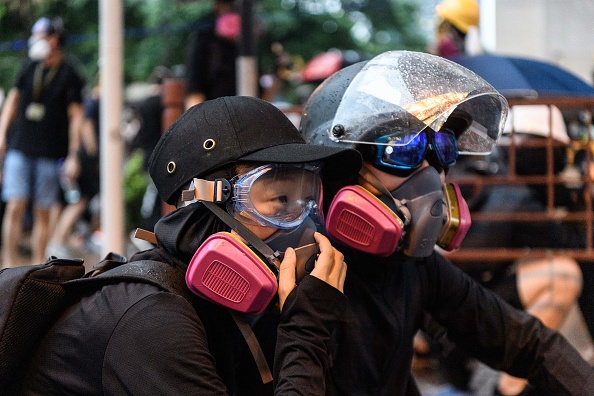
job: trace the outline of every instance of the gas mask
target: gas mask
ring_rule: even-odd
[[[186,274],[186,282],[189,289],[197,295],[223,306],[240,312],[257,315],[263,312],[275,298],[278,288],[279,265],[285,251],[289,246],[295,249],[297,260],[296,283],[313,270],[318,251],[313,235],[316,230],[315,225],[311,219],[307,219],[298,227],[292,230],[279,230],[263,242],[268,248],[262,249],[260,244],[246,244],[231,233],[221,232],[211,235],[197,250],[190,262]],[[244,233],[239,233],[245,238]]]
[[[31,60],[36,61],[43,61],[49,56],[50,52],[50,46],[48,40],[44,38],[37,38],[33,35],[29,40],[29,46],[28,55]]]
[[[298,282],[313,269],[318,250],[313,236],[316,230],[315,223],[309,215],[312,210],[311,199],[316,200],[319,192],[319,175],[312,169],[299,166],[271,164],[257,168],[230,182],[223,179],[212,181],[193,179],[193,189],[184,191],[181,198],[185,201],[200,200],[211,211],[235,231],[241,238],[227,232],[219,232],[208,237],[196,251],[189,264],[186,274],[186,282],[190,290],[201,297],[233,310],[250,314],[260,314],[270,305],[277,293],[279,269],[285,251],[289,246],[295,249],[297,260],[296,282]],[[279,229],[263,242],[241,223],[265,225]],[[217,205],[230,199],[227,212]]]
[[[391,192],[391,196],[405,205],[410,212],[411,216],[410,224],[406,230],[402,250],[407,257],[422,258],[430,255],[436,244],[443,249],[451,251],[459,247],[470,226],[470,214],[466,202],[462,196],[459,187],[452,182],[442,186],[440,176],[434,167],[429,166],[415,173],[399,187]]]
[[[453,250],[459,247],[470,226],[470,213],[457,185],[449,183],[442,187],[440,176],[436,169],[430,166],[416,172],[394,191],[389,192],[374,175],[364,169],[361,175],[383,194],[379,198],[360,186],[346,186],[337,193],[329,208],[326,223],[327,231],[332,238],[350,247],[368,253],[386,257],[400,250],[407,256],[415,258],[424,258],[431,254],[436,244],[447,250]]]

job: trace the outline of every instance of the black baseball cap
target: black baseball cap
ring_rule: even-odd
[[[207,101],[190,108],[175,121],[161,137],[149,159],[149,173],[156,186],[162,200],[170,204],[175,204],[181,189],[195,177],[203,177],[214,171],[239,161],[248,161],[266,163],[302,163],[318,161],[323,162],[323,175],[326,180],[340,180],[354,177],[361,168],[361,155],[354,149],[307,144],[291,121],[276,107],[270,103],[254,97],[242,96],[230,96]]]

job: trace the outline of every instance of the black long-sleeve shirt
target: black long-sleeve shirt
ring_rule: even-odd
[[[276,379],[284,392],[274,392],[272,383],[263,384],[254,361],[235,323],[226,309],[203,300],[193,305],[179,295],[162,291],[153,285],[127,282],[110,285],[91,293],[70,307],[53,326],[42,342],[25,382],[24,394],[49,395],[77,394],[82,395],[158,394],[163,395],[254,395],[291,394],[300,383],[291,382],[290,377],[295,374],[295,366],[312,370],[318,367],[322,372],[328,368],[327,342],[347,301],[342,293],[316,278],[308,275],[286,302],[280,323],[281,335],[276,347],[278,353]],[[271,324],[275,330],[280,319],[277,315],[270,314],[252,319],[255,334],[260,340],[271,367],[275,342],[274,332],[267,334]],[[311,388],[300,394],[321,394]],[[289,371],[288,379],[284,381],[283,364]]]
[[[494,294],[478,284],[457,267],[436,253],[422,261],[393,257],[383,259],[346,250],[344,255],[348,268],[345,292],[349,299],[345,319],[333,341],[333,365],[331,373],[334,394],[347,395],[402,395],[419,394],[411,372],[413,338],[422,323],[424,312],[428,312],[446,329],[449,338],[468,353],[497,369],[503,370],[515,376],[526,378],[548,394],[594,395],[594,371],[561,335],[544,327],[538,320],[524,312],[514,309]]]
[[[167,395],[248,395],[297,394],[318,395],[324,384],[311,385],[303,382],[301,367],[323,378],[330,365],[328,342],[347,303],[346,297],[335,288],[312,276],[306,276],[286,300],[282,315],[268,311],[258,316],[245,316],[259,342],[270,368],[275,370],[278,392],[274,391],[273,383],[263,384],[255,360],[229,311],[218,305],[197,297],[190,302],[181,296],[163,291],[151,284],[124,282],[105,286],[99,290],[91,290],[79,301],[74,302],[61,316],[44,337],[28,372],[23,395],[60,395],[67,394],[90,395],[152,394]],[[200,204],[196,203],[162,218],[154,228],[161,246],[132,256],[132,260],[154,260],[183,268],[204,239],[215,232],[229,230]],[[280,334],[277,341],[277,327]]]

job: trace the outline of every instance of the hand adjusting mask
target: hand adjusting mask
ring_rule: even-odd
[[[209,236],[197,250],[190,262],[186,274],[186,282],[190,290],[201,297],[233,310],[250,314],[261,314],[275,297],[278,289],[277,277],[284,251],[289,247],[294,247],[297,257],[297,282],[313,269],[318,250],[313,235],[316,230],[315,223],[308,215],[317,209],[320,185],[319,168],[296,165],[281,165],[273,164],[259,167],[231,181],[224,179],[208,180],[194,179],[190,190],[182,191],[182,200],[186,202],[200,201],[218,217],[239,234],[248,244],[228,232],[220,232]],[[259,224],[280,228],[264,242],[241,223]],[[216,204],[227,202],[228,213]]]

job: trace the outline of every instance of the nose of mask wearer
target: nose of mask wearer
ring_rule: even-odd
[[[45,39],[36,39],[31,42],[28,53],[29,58],[34,61],[41,61],[46,59],[49,55],[50,51],[50,47],[49,42]]]

